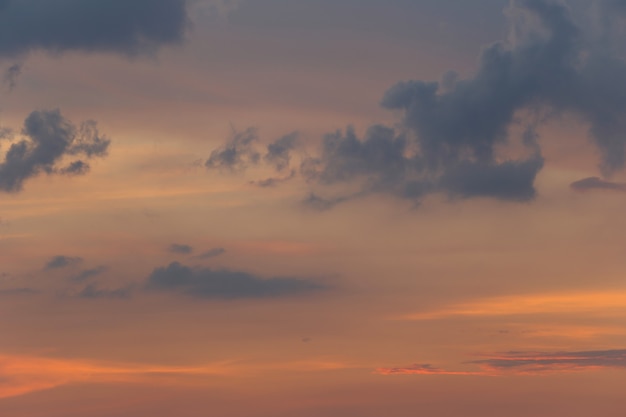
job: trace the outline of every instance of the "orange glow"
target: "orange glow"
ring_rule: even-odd
[[[478,317],[538,314],[599,313],[617,313],[622,314],[626,313],[626,292],[622,291],[610,292],[588,292],[557,294],[541,294],[499,297],[453,305],[436,310],[405,315],[394,318],[401,320],[429,320],[453,317]]]
[[[107,383],[116,382],[153,384],[172,383],[172,378],[197,376],[204,377],[246,377],[260,373],[277,372],[315,372],[357,368],[357,366],[338,361],[319,359],[278,363],[269,363],[251,364],[240,361],[222,361],[200,366],[159,366],[144,364],[131,364],[109,363],[84,360],[61,359],[21,356],[0,355],[0,398],[7,398],[56,387],[72,383]]]

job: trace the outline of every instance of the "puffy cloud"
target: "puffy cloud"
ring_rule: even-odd
[[[150,53],[162,45],[179,43],[183,40],[188,23],[187,0],[5,0],[0,2],[0,56],[11,57],[22,55],[35,50],[44,50],[58,53],[68,51],[101,52],[113,52],[131,55],[142,53]]]
[[[43,173],[50,174],[68,174],[77,175],[87,173],[89,165],[81,159],[76,160],[64,167],[59,166],[65,158],[73,158],[79,156],[86,159],[100,158],[106,156],[111,141],[100,134],[95,121],[87,121],[77,127],[68,120],[64,118],[58,110],[50,111],[34,111],[25,119],[21,140],[12,143],[5,154],[4,161],[0,162],[0,190],[7,192],[17,192],[22,190],[24,182]]]
[[[264,278],[245,272],[225,270],[214,270],[207,268],[193,268],[174,262],[168,266],[155,269],[148,278],[147,288],[153,290],[175,292],[200,298],[213,299],[225,299],[266,298],[292,296],[317,292],[326,288],[322,285],[306,279],[287,277]]]
[[[267,151],[264,157],[264,160],[278,171],[283,171],[290,167],[291,151],[295,149],[298,143],[298,132],[293,132],[280,138],[267,146]]]

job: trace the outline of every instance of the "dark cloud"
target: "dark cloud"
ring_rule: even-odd
[[[345,200],[376,193],[388,194],[415,202],[432,193],[441,193],[453,198],[488,198],[519,202],[530,201],[536,197],[535,180],[544,165],[538,131],[546,122],[566,114],[572,115],[588,127],[589,136],[601,155],[600,170],[605,178],[624,168],[626,135],[626,63],[611,44],[607,34],[600,34],[574,19],[565,3],[554,0],[513,0],[508,15],[511,21],[511,37],[486,47],[481,54],[478,67],[472,75],[464,78],[451,71],[446,72],[442,82],[418,80],[399,82],[386,92],[380,102],[383,107],[399,114],[403,119],[395,128],[375,124],[359,136],[352,127],[323,137],[320,154],[302,159],[300,173],[316,191],[305,202],[325,210]],[[329,198],[321,196],[319,188],[340,183],[352,188],[346,194]],[[624,8],[624,1],[604,1],[601,9],[608,21],[617,20],[615,10]],[[277,157],[278,167],[289,163],[290,159]],[[264,185],[275,184],[271,177]]]
[[[111,141],[99,133],[95,122],[89,121],[83,123],[77,127],[63,117],[57,109],[50,111],[34,111],[26,118],[22,132],[22,139],[11,144],[5,154],[4,160],[0,164],[0,190],[7,192],[17,192],[21,190],[25,181],[43,173],[50,174],[71,174],[76,175],[85,173],[89,170],[87,163],[82,160],[77,160],[64,167],[57,166],[66,158],[71,158],[81,155],[87,159],[106,156]]]
[[[267,151],[264,157],[264,160],[278,171],[283,171],[290,167],[291,153],[293,149],[295,149],[298,143],[298,132],[293,132],[280,138],[267,146]]]
[[[46,263],[45,269],[54,269],[63,268],[76,265],[82,263],[83,259],[79,257],[71,257],[60,255],[54,257]]]
[[[180,254],[191,254],[193,251],[193,247],[190,246],[185,244],[178,244],[174,243],[169,246],[168,250],[173,253]]]
[[[193,258],[198,259],[208,259],[216,257],[221,255],[225,253],[227,249],[223,248],[219,247],[220,248],[214,248],[200,254]]]
[[[578,352],[567,351],[557,352],[509,352],[501,354],[496,357],[470,362],[472,363],[479,364],[489,369],[500,371],[537,372],[580,370],[603,368],[626,368],[626,349],[619,350],[582,351]]]
[[[221,147],[213,151],[205,164],[207,168],[233,172],[243,172],[249,167],[257,165],[263,161],[277,172],[283,172],[290,168],[292,153],[299,145],[299,137],[296,131],[279,138],[267,145],[266,149],[263,154],[256,148],[260,140],[257,131],[254,127],[241,132],[234,132],[231,138]],[[253,184],[263,187],[270,187],[290,179],[295,175],[295,170],[293,173],[286,177],[269,178],[261,181],[252,181]]]
[[[194,297],[210,299],[225,299],[266,298],[292,296],[312,293],[325,289],[323,285],[309,280],[289,277],[277,277],[265,279],[249,273],[225,270],[214,270],[207,268],[191,268],[174,261],[168,266],[155,269],[148,279],[147,288],[152,290],[176,292]]]
[[[89,284],[76,295],[80,298],[91,299],[122,299],[131,298],[133,289],[131,286],[112,290],[99,288],[96,284]]]
[[[16,87],[18,78],[19,78],[22,72],[22,64],[17,63],[8,67],[4,74],[3,78],[3,82],[7,87],[11,91]]]
[[[106,266],[100,266],[93,268],[84,270],[75,276],[71,278],[72,281],[79,282],[85,281],[89,279],[100,275],[108,271],[109,268]]]
[[[572,183],[570,186],[574,191],[582,192],[594,190],[601,190],[618,191],[622,192],[626,191],[626,183],[621,183],[604,180],[598,177],[590,177]]]
[[[131,55],[142,53],[151,53],[161,45],[180,43],[183,40],[188,22],[185,0],[5,0],[0,3],[0,56],[13,57],[25,54],[35,50],[44,50],[56,53],[68,51],[101,52],[113,52]]]
[[[205,164],[206,168],[233,171],[242,171],[246,169],[251,165],[257,164],[260,159],[260,155],[254,145],[259,141],[257,130],[252,127],[242,132],[234,132],[229,141],[222,147],[213,151]]]

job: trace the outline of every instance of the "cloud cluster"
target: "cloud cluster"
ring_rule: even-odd
[[[625,163],[626,127],[626,63],[612,46],[611,37],[615,34],[606,29],[600,34],[575,20],[565,3],[555,0],[513,0],[508,14],[511,21],[510,37],[484,48],[474,75],[464,78],[449,71],[442,82],[418,80],[399,82],[384,94],[380,105],[401,115],[401,123],[395,127],[372,125],[361,137],[351,128],[326,135],[322,140],[319,155],[302,158],[299,172],[315,190],[305,202],[313,207],[327,209],[344,201],[370,194],[388,194],[415,202],[432,193],[441,193],[452,198],[466,199],[479,197],[521,202],[536,198],[535,180],[544,165],[538,129],[548,121],[569,113],[588,126],[589,136],[601,154],[600,171],[606,177],[623,168]],[[271,147],[265,162],[281,170],[290,163],[291,143],[287,137]],[[606,0],[599,9],[607,21],[614,21],[624,8],[624,2]],[[327,185],[348,184],[352,190],[330,197],[319,196],[319,190]],[[276,185],[277,179],[254,182],[259,185]],[[234,166],[240,160],[232,158]]]
[[[176,261],[165,267],[157,268],[150,274],[146,287],[151,290],[179,293],[199,298],[227,300],[231,299],[266,298],[300,295],[319,291],[325,289],[323,285],[309,280],[290,277],[283,277],[263,278],[253,274],[245,272],[225,270],[215,270],[207,268],[192,268],[181,264]]]
[[[101,135],[95,121],[88,121],[76,126],[62,116],[58,110],[49,111],[34,111],[26,119],[23,126],[21,139],[12,143],[5,152],[4,160],[0,162],[0,190],[7,192],[20,192],[25,181],[41,174],[82,175],[89,171],[89,164],[85,161],[95,158],[101,158],[107,155],[110,143],[109,139]],[[66,158],[77,158],[65,165],[62,164]]]
[[[111,52],[133,55],[141,53],[151,53],[161,45],[174,44],[182,41],[188,24],[187,7],[187,0],[2,0],[0,4],[0,57],[13,57],[23,55],[36,50],[44,50],[56,53],[71,51],[96,52]]]

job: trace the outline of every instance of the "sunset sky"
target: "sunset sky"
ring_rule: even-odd
[[[186,417],[624,417],[626,409],[626,0],[0,0],[0,417]]]

